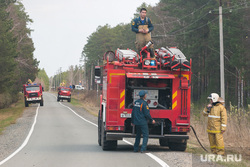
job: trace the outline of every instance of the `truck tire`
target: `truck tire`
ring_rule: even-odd
[[[185,151],[187,146],[187,142],[186,139],[184,143],[177,143],[173,142],[169,143],[169,148],[173,151]]]
[[[70,98],[66,101],[71,102],[71,98]]]
[[[168,140],[166,139],[159,139],[159,142],[160,146],[168,146]]]
[[[106,140],[106,132],[104,128],[104,123],[101,123],[102,127],[102,131],[101,134],[102,136],[101,141],[102,149],[106,151],[107,150],[115,150],[117,147],[117,140]]]
[[[100,118],[100,111],[99,109],[98,116],[98,143],[100,147],[101,145],[101,136],[102,138],[101,133],[101,128],[102,130],[101,125],[102,120]]]
[[[26,100],[25,98],[25,107],[29,107],[29,104]]]
[[[43,97],[40,102],[40,106],[43,106],[44,104]]]
[[[57,102],[59,102],[60,101],[59,94],[57,97]]]

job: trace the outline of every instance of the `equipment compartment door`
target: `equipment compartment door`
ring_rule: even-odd
[[[125,73],[110,73],[109,76],[109,80],[107,96],[108,103],[107,106],[107,116],[106,120],[110,125],[114,124],[113,125],[117,124],[119,116],[120,102],[120,90],[124,89],[125,85]]]

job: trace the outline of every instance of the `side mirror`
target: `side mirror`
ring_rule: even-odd
[[[22,93],[24,93],[24,90],[22,88]]]
[[[100,66],[95,66],[95,75],[96,77],[100,77],[101,75],[101,70]]]

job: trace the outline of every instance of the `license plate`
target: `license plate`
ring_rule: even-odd
[[[70,96],[65,96],[61,95],[58,97],[65,98],[70,98]]]
[[[127,113],[121,113],[120,117],[123,118],[131,118],[131,114]]]
[[[33,97],[35,98],[30,98],[26,99],[29,101],[36,100],[41,100],[41,98],[37,97]]]

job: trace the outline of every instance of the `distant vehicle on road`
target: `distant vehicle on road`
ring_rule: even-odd
[[[81,85],[75,85],[75,89],[78,90],[84,90],[85,88]]]
[[[32,103],[40,103],[40,106],[43,106],[44,104],[42,92],[43,92],[43,88],[42,88],[41,84],[24,84],[23,87],[24,97],[25,107],[29,107],[29,104]]]
[[[58,92],[57,101],[63,100],[61,101],[65,100],[64,99],[68,101],[69,102],[71,102],[71,89],[66,87],[60,87],[58,88]]]

